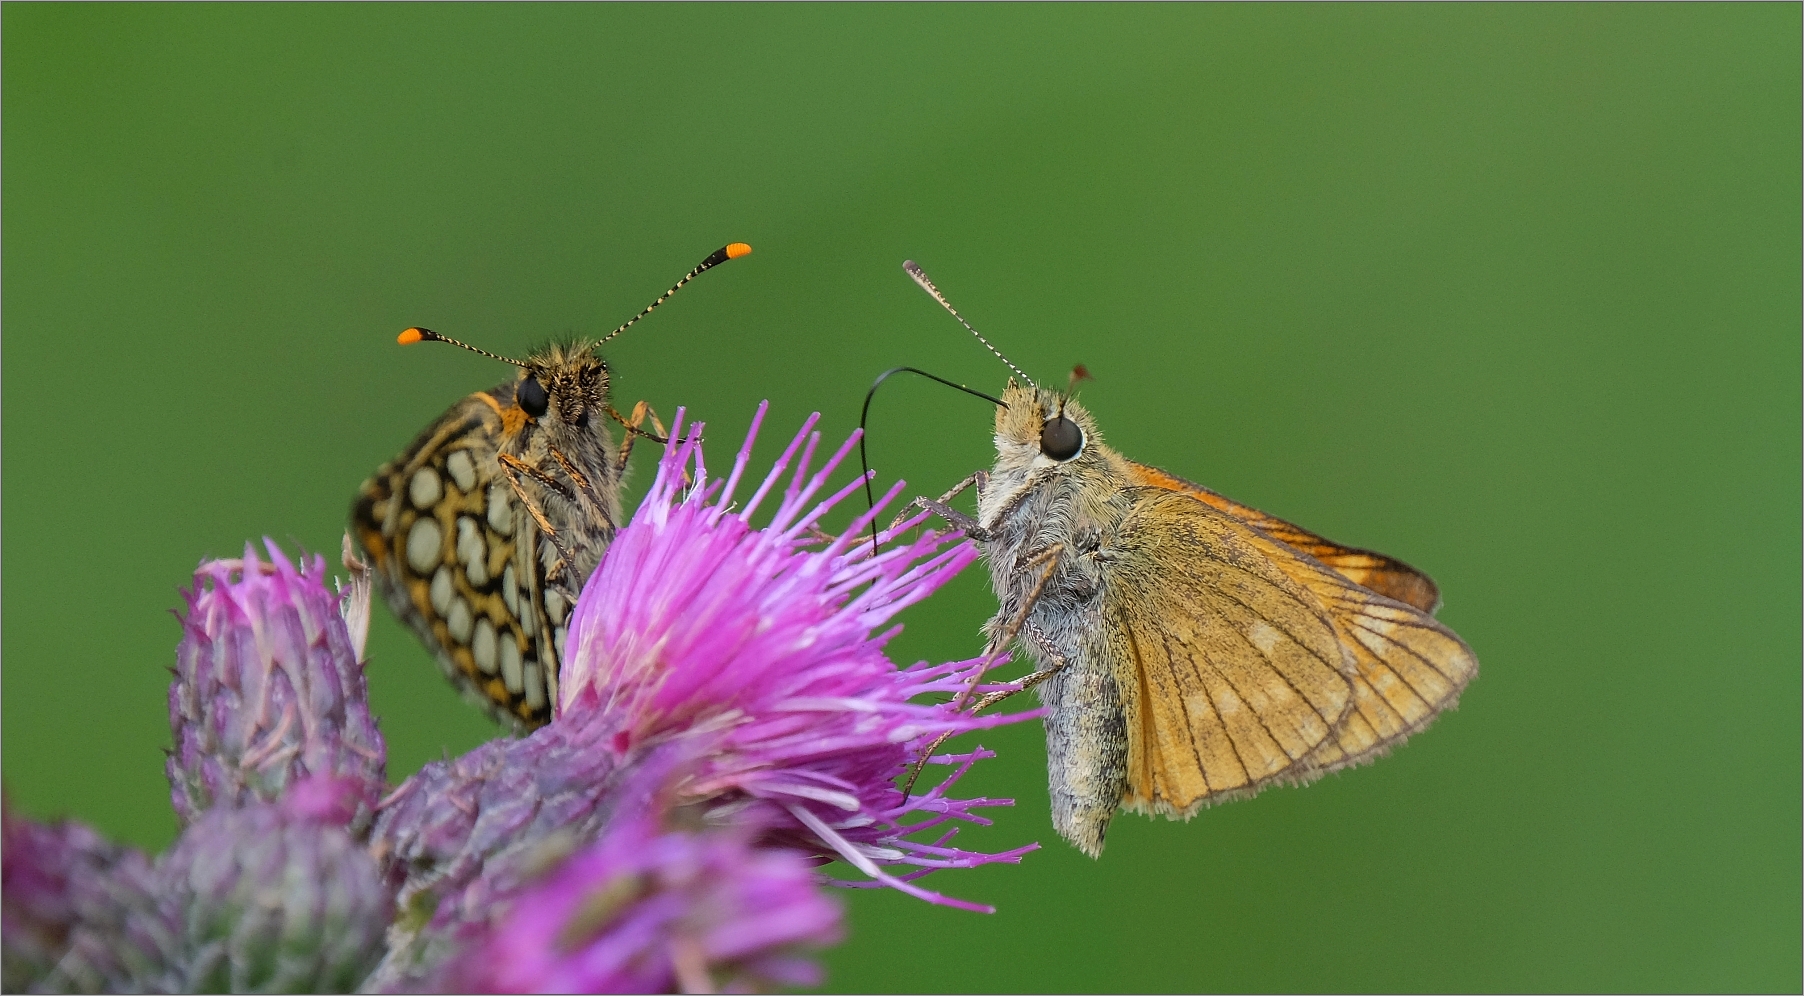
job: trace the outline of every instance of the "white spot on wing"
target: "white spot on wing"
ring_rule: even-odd
[[[500,660],[502,679],[509,692],[519,696],[524,690],[521,657],[516,653]],[[488,667],[484,669],[486,673],[494,673],[497,662],[497,656],[493,628],[488,628],[489,641]],[[483,631],[483,627],[479,622],[478,638],[480,641]],[[473,646],[472,653],[477,652]],[[478,657],[479,666],[482,659]]]
[[[430,518],[423,517],[416,520],[409,531],[406,547],[407,560],[416,573],[424,575],[439,564],[442,534],[438,523]]]
[[[522,667],[522,657],[516,639],[510,634],[501,634],[498,639],[501,670],[504,675],[512,671],[519,671]],[[528,689],[529,701],[531,688],[529,684]]]
[[[489,488],[487,499],[487,518],[489,526],[497,533],[503,536],[511,536],[514,528],[511,489],[504,481],[498,481]]]
[[[546,688],[542,678],[540,665],[535,662],[523,665],[523,677],[526,703],[531,710],[538,711],[547,705]],[[520,667],[517,658],[513,666]]]
[[[462,597],[454,597],[446,614],[446,624],[451,636],[460,644],[467,644],[471,637],[473,625],[473,616],[469,605]]]
[[[1282,638],[1282,634],[1263,620],[1255,620],[1247,632],[1247,636],[1250,642],[1263,654],[1269,655],[1274,647]]]
[[[495,629],[489,619],[485,617],[476,621],[474,632],[471,642],[471,652],[479,669],[486,674],[495,674],[498,662],[498,649]],[[511,680],[508,684],[509,690],[517,694],[520,690]]]
[[[473,518],[461,515],[457,522],[458,533],[456,551],[458,560],[465,565],[465,572],[473,589],[486,587],[490,579],[486,561],[486,543],[482,530]]]
[[[438,503],[442,495],[442,485],[438,475],[431,467],[422,467],[414,473],[409,485],[409,498],[415,507],[422,510],[430,509]]]
[[[445,466],[459,490],[467,494],[473,489],[476,483],[476,471],[467,450],[456,450],[447,457]]]
[[[433,607],[442,617],[447,611],[454,593],[451,574],[448,567],[441,565],[434,574],[430,588],[430,599]]]

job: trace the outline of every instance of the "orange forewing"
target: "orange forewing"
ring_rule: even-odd
[[[1185,493],[1254,526],[1273,538],[1313,557],[1360,586],[1432,614],[1440,605],[1439,589],[1428,576],[1403,562],[1376,552],[1342,546],[1284,520],[1233,501],[1208,488],[1153,467],[1126,461],[1135,484]]]

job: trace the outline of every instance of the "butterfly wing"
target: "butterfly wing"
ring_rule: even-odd
[[[1476,674],[1478,662],[1467,644],[1431,616],[1440,601],[1435,583],[1420,571],[1385,555],[1339,545],[1282,520],[1234,502],[1206,488],[1143,465],[1132,464],[1139,484],[1192,497],[1208,507],[1248,524],[1282,545],[1271,553],[1274,565],[1316,597],[1334,624],[1340,642],[1356,662],[1351,681],[1353,707],[1334,733],[1307,762],[1318,774],[1373,760],[1429,724],[1440,711],[1455,706],[1460,693]]]
[[[1427,575],[1401,561],[1373,551],[1342,546],[1284,520],[1233,501],[1208,488],[1146,465],[1126,461],[1134,484],[1182,492],[1250,524],[1283,543],[1308,554],[1360,586],[1432,614],[1440,605],[1439,589]]]
[[[1119,690],[1128,743],[1127,784],[1121,804],[1132,810],[1188,818],[1203,804],[1246,796],[1275,781],[1300,781],[1310,774],[1308,759],[1330,740],[1353,705],[1354,656],[1318,595],[1277,566],[1287,548],[1238,520],[1180,493],[1154,488],[1130,488],[1132,504],[1105,556],[1104,617],[1092,652],[1111,662]]]
[[[1354,655],[1358,670],[1352,681],[1355,708],[1308,763],[1323,773],[1374,760],[1428,725],[1441,711],[1456,706],[1459,694],[1477,673],[1477,661],[1470,648],[1455,633],[1418,608],[1349,583],[1338,575],[1297,560],[1280,566],[1315,591],[1327,606],[1345,645]]]
[[[556,556],[502,473],[496,447],[506,429],[504,415],[513,405],[513,384],[467,396],[432,425],[397,459],[385,465],[362,486],[352,509],[353,530],[373,564],[376,583],[393,610],[436,656],[443,671],[466,696],[498,720],[515,726],[537,726],[549,721],[556,694],[559,642],[567,604],[544,585],[545,571]]]

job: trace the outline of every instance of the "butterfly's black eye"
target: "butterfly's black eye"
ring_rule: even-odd
[[[545,414],[548,408],[549,399],[546,391],[534,376],[529,375],[520,384],[516,392],[516,398],[521,408],[531,417],[537,418]]]
[[[1078,424],[1061,415],[1044,423],[1041,435],[1040,447],[1043,454],[1056,460],[1063,461],[1073,458],[1082,449],[1084,441],[1083,433]]]

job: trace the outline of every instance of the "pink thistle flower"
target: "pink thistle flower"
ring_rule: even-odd
[[[944,791],[987,751],[935,760],[960,765],[946,783],[907,799],[895,781],[933,738],[1033,717],[1037,712],[983,716],[913,699],[963,688],[979,661],[897,668],[881,650],[896,628],[876,632],[904,608],[928,596],[980,555],[968,540],[930,531],[875,555],[862,532],[903,488],[900,481],[870,510],[819,549],[817,524],[835,505],[862,487],[862,478],[817,502],[829,477],[857,443],[855,433],[810,477],[808,471],[820,439],[810,418],[741,510],[732,504],[766,408],[761,406],[725,482],[710,481],[701,457],[699,423],[664,455],[656,481],[578,598],[557,702],[561,721],[595,709],[615,718],[614,749],[624,756],[670,740],[700,738],[709,744],[679,790],[679,799],[724,809],[757,806],[776,835],[825,857],[840,857],[877,882],[939,904],[990,911],[916,886],[910,880],[934,869],[1016,861],[1036,844],[992,855],[950,846],[953,830],[928,843],[906,838],[949,822],[988,823],[973,811],[1012,800],[952,799]],[[801,451],[769,525],[755,529],[750,521]],[[924,513],[899,525],[894,534],[921,524]],[[883,870],[897,865],[914,868],[901,876]]]
[[[270,543],[267,565],[248,547],[243,560],[202,563],[190,592],[169,700],[174,743],[166,768],[183,834],[155,863],[71,823],[45,827],[4,815],[4,988],[99,990],[383,991],[431,984],[489,989],[695,989],[818,981],[802,950],[836,941],[840,914],[811,868],[838,856],[881,885],[943,905],[988,910],[914,885],[932,870],[1017,861],[1031,846],[989,854],[953,845],[958,824],[987,824],[977,810],[1011,802],[946,794],[985,751],[936,758],[952,775],[910,799],[895,784],[935,739],[1036,715],[974,717],[946,702],[978,672],[978,660],[899,668],[882,653],[896,613],[931,593],[978,555],[971,544],[930,532],[877,554],[859,536],[882,504],[832,539],[819,532],[820,519],[863,482],[818,499],[857,436],[809,475],[819,438],[811,418],[742,510],[731,503],[747,466],[762,407],[726,481],[708,479],[696,427],[664,456],[652,491],[586,587],[574,614],[556,721],[525,739],[501,739],[424,769],[383,798],[385,746],[370,712],[360,657],[369,588],[354,578],[349,594],[328,593],[320,557],[292,564]],[[756,529],[748,519],[783,484],[772,522]]]
[[[681,822],[730,835],[752,832],[755,846],[792,849],[814,863],[839,856],[870,877],[857,885],[890,886],[932,902],[989,911],[924,889],[913,881],[937,869],[1016,861],[1036,844],[990,855],[953,846],[954,823],[988,823],[975,810],[1009,800],[949,798],[946,790],[986,752],[934,759],[956,769],[940,784],[907,799],[895,782],[939,734],[979,729],[1036,715],[982,717],[913,699],[932,693],[948,700],[976,670],[976,660],[898,669],[881,651],[894,629],[873,633],[977,556],[970,546],[932,533],[874,557],[858,534],[874,510],[820,550],[807,549],[819,518],[860,484],[811,506],[856,437],[811,477],[806,473],[818,440],[809,421],[743,512],[729,504],[750,457],[750,435],[727,482],[710,483],[701,459],[698,426],[661,461],[658,481],[584,589],[573,618],[555,721],[523,739],[495,741],[457,759],[429,764],[382,801],[370,845],[398,878],[401,915],[390,935],[390,951],[364,989],[418,988],[467,946],[513,930],[511,916],[528,916],[547,868],[609,836],[622,821]],[[771,525],[757,530],[746,520],[801,452],[801,460]]]

